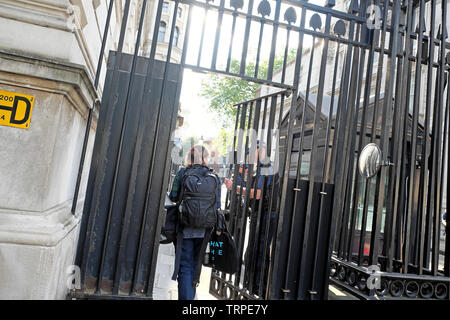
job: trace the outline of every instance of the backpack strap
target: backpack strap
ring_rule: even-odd
[[[186,172],[190,169],[188,166],[186,169],[185,167],[183,174],[181,178],[180,185],[180,191],[177,198],[178,201],[177,202],[179,205],[182,201],[184,196],[185,191],[184,188],[184,184],[186,177]]]
[[[183,232],[180,227],[177,234],[176,245],[176,253],[175,260],[174,271],[172,276],[172,280],[176,281],[177,279],[180,267],[181,255],[183,240],[184,236]]]
[[[213,228],[209,228],[205,230],[205,236],[203,240],[198,259],[196,266],[193,282],[193,287],[198,287],[199,283],[200,276],[202,265],[202,261],[203,261],[207,246],[210,240],[212,231],[213,231]]]

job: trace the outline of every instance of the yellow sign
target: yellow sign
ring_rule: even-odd
[[[33,107],[35,98],[32,96],[17,93],[13,92],[1,91],[0,89],[0,125],[26,129],[28,129],[30,125],[32,109]]]

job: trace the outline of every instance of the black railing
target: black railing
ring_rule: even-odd
[[[440,254],[441,211],[448,174],[450,79],[447,34],[447,1],[437,11],[437,1],[352,0],[345,11],[336,9],[336,1],[327,1],[324,7],[298,0],[221,0],[215,1],[175,0],[171,19],[169,43],[157,43],[163,0],[158,1],[155,17],[152,46],[148,57],[141,57],[140,47],[147,5],[146,0],[142,2],[133,55],[122,54],[131,0],[126,0],[117,50],[112,56],[105,87],[85,203],[76,263],[81,266],[84,291],[94,295],[151,297],[158,249],[158,231],[164,219],[164,202],[169,168],[167,156],[170,143],[170,131],[174,126],[183,68],[226,75],[285,90],[239,104],[236,121],[235,160],[231,166],[234,185],[228,196],[229,224],[243,262],[235,276],[213,273],[210,292],[222,298],[327,299],[329,281],[362,298],[378,296],[448,298],[450,247],[447,224],[444,254]],[[357,162],[368,143],[376,144],[381,151],[378,173],[372,178],[360,176]],[[209,31],[202,20],[199,47],[191,44],[193,11],[196,7],[218,19],[211,39],[206,38]],[[189,8],[185,29],[179,66],[172,68],[177,9],[181,4]],[[369,267],[379,267],[383,289],[367,290],[362,286]],[[258,144],[250,132],[255,132],[272,162],[279,161],[275,171],[274,163],[262,165],[252,157]],[[90,126],[89,119],[72,209],[75,214]],[[97,88],[113,4],[111,0],[95,84]],[[241,192],[245,186],[254,186],[263,201],[255,201],[256,195]],[[164,48],[165,63],[156,60],[157,48]],[[270,43],[265,50],[263,33],[269,35]],[[280,129],[274,140],[271,129]],[[430,11],[430,21],[426,21],[426,10]],[[132,266],[123,265],[128,260],[133,261]],[[141,124],[134,127],[133,118]],[[438,13],[441,23],[437,29]],[[140,74],[142,65],[146,73]]]

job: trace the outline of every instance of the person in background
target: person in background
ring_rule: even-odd
[[[254,157],[257,163],[259,162],[261,169],[257,177],[256,166],[254,166],[253,180],[253,184],[250,190],[250,201],[249,205],[250,217],[250,222],[249,239],[256,239],[258,217],[258,213],[261,200],[261,214],[259,218],[259,237],[257,246],[252,259],[251,259],[252,243],[250,240],[245,256],[245,264],[247,270],[251,268],[251,260],[256,260],[253,279],[246,279],[253,282],[253,293],[258,294],[261,277],[261,268],[264,260],[269,261],[271,243],[275,229],[277,199],[276,195],[278,191],[278,174],[274,174],[273,165],[267,157],[267,151],[266,146],[262,141],[257,141],[257,146]],[[244,196],[247,192],[246,181],[241,182],[241,175],[244,170],[244,176],[248,175],[248,168],[244,168],[240,166],[237,179],[236,193]],[[267,219],[270,214],[270,221],[265,258],[263,254],[265,240]],[[263,282],[262,297],[265,298],[268,270],[268,266],[266,266]],[[228,190],[232,190],[233,182],[229,179],[225,179],[225,184]],[[273,193],[274,196],[271,204],[272,187],[272,183],[274,188]],[[249,178],[243,180],[249,181]]]
[[[217,151],[215,150],[211,150],[210,154],[209,163],[209,167],[213,169],[216,173],[219,173],[220,169],[219,160],[219,156]]]
[[[197,289],[193,286],[193,282],[197,265],[200,261],[201,248],[205,235],[205,228],[196,228],[187,226],[183,228],[183,240],[180,261],[179,270],[177,279],[178,283],[178,300],[194,300]],[[211,171],[208,165],[209,152],[204,146],[196,145],[187,152],[185,162],[186,166],[181,168],[175,176],[169,197],[172,202],[180,202],[182,182],[187,169],[196,166],[205,172]],[[220,208],[221,191],[219,186],[217,194],[217,208]]]

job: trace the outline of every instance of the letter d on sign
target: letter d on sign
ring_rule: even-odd
[[[35,101],[35,96],[27,95],[15,92],[4,91],[0,90],[0,126],[6,126],[24,129],[29,129],[30,127],[32,109]]]
[[[71,265],[66,268],[67,281],[66,284],[68,289],[70,290],[77,289],[81,289],[81,275],[80,268],[75,265]]]
[[[12,124],[20,125],[25,124],[28,120],[30,116],[32,106],[30,101],[27,98],[19,96],[16,96],[14,100],[14,104],[13,104],[11,117],[10,122]],[[25,103],[26,106],[22,116],[22,119],[16,119],[16,117],[18,113],[18,108],[19,102]]]

